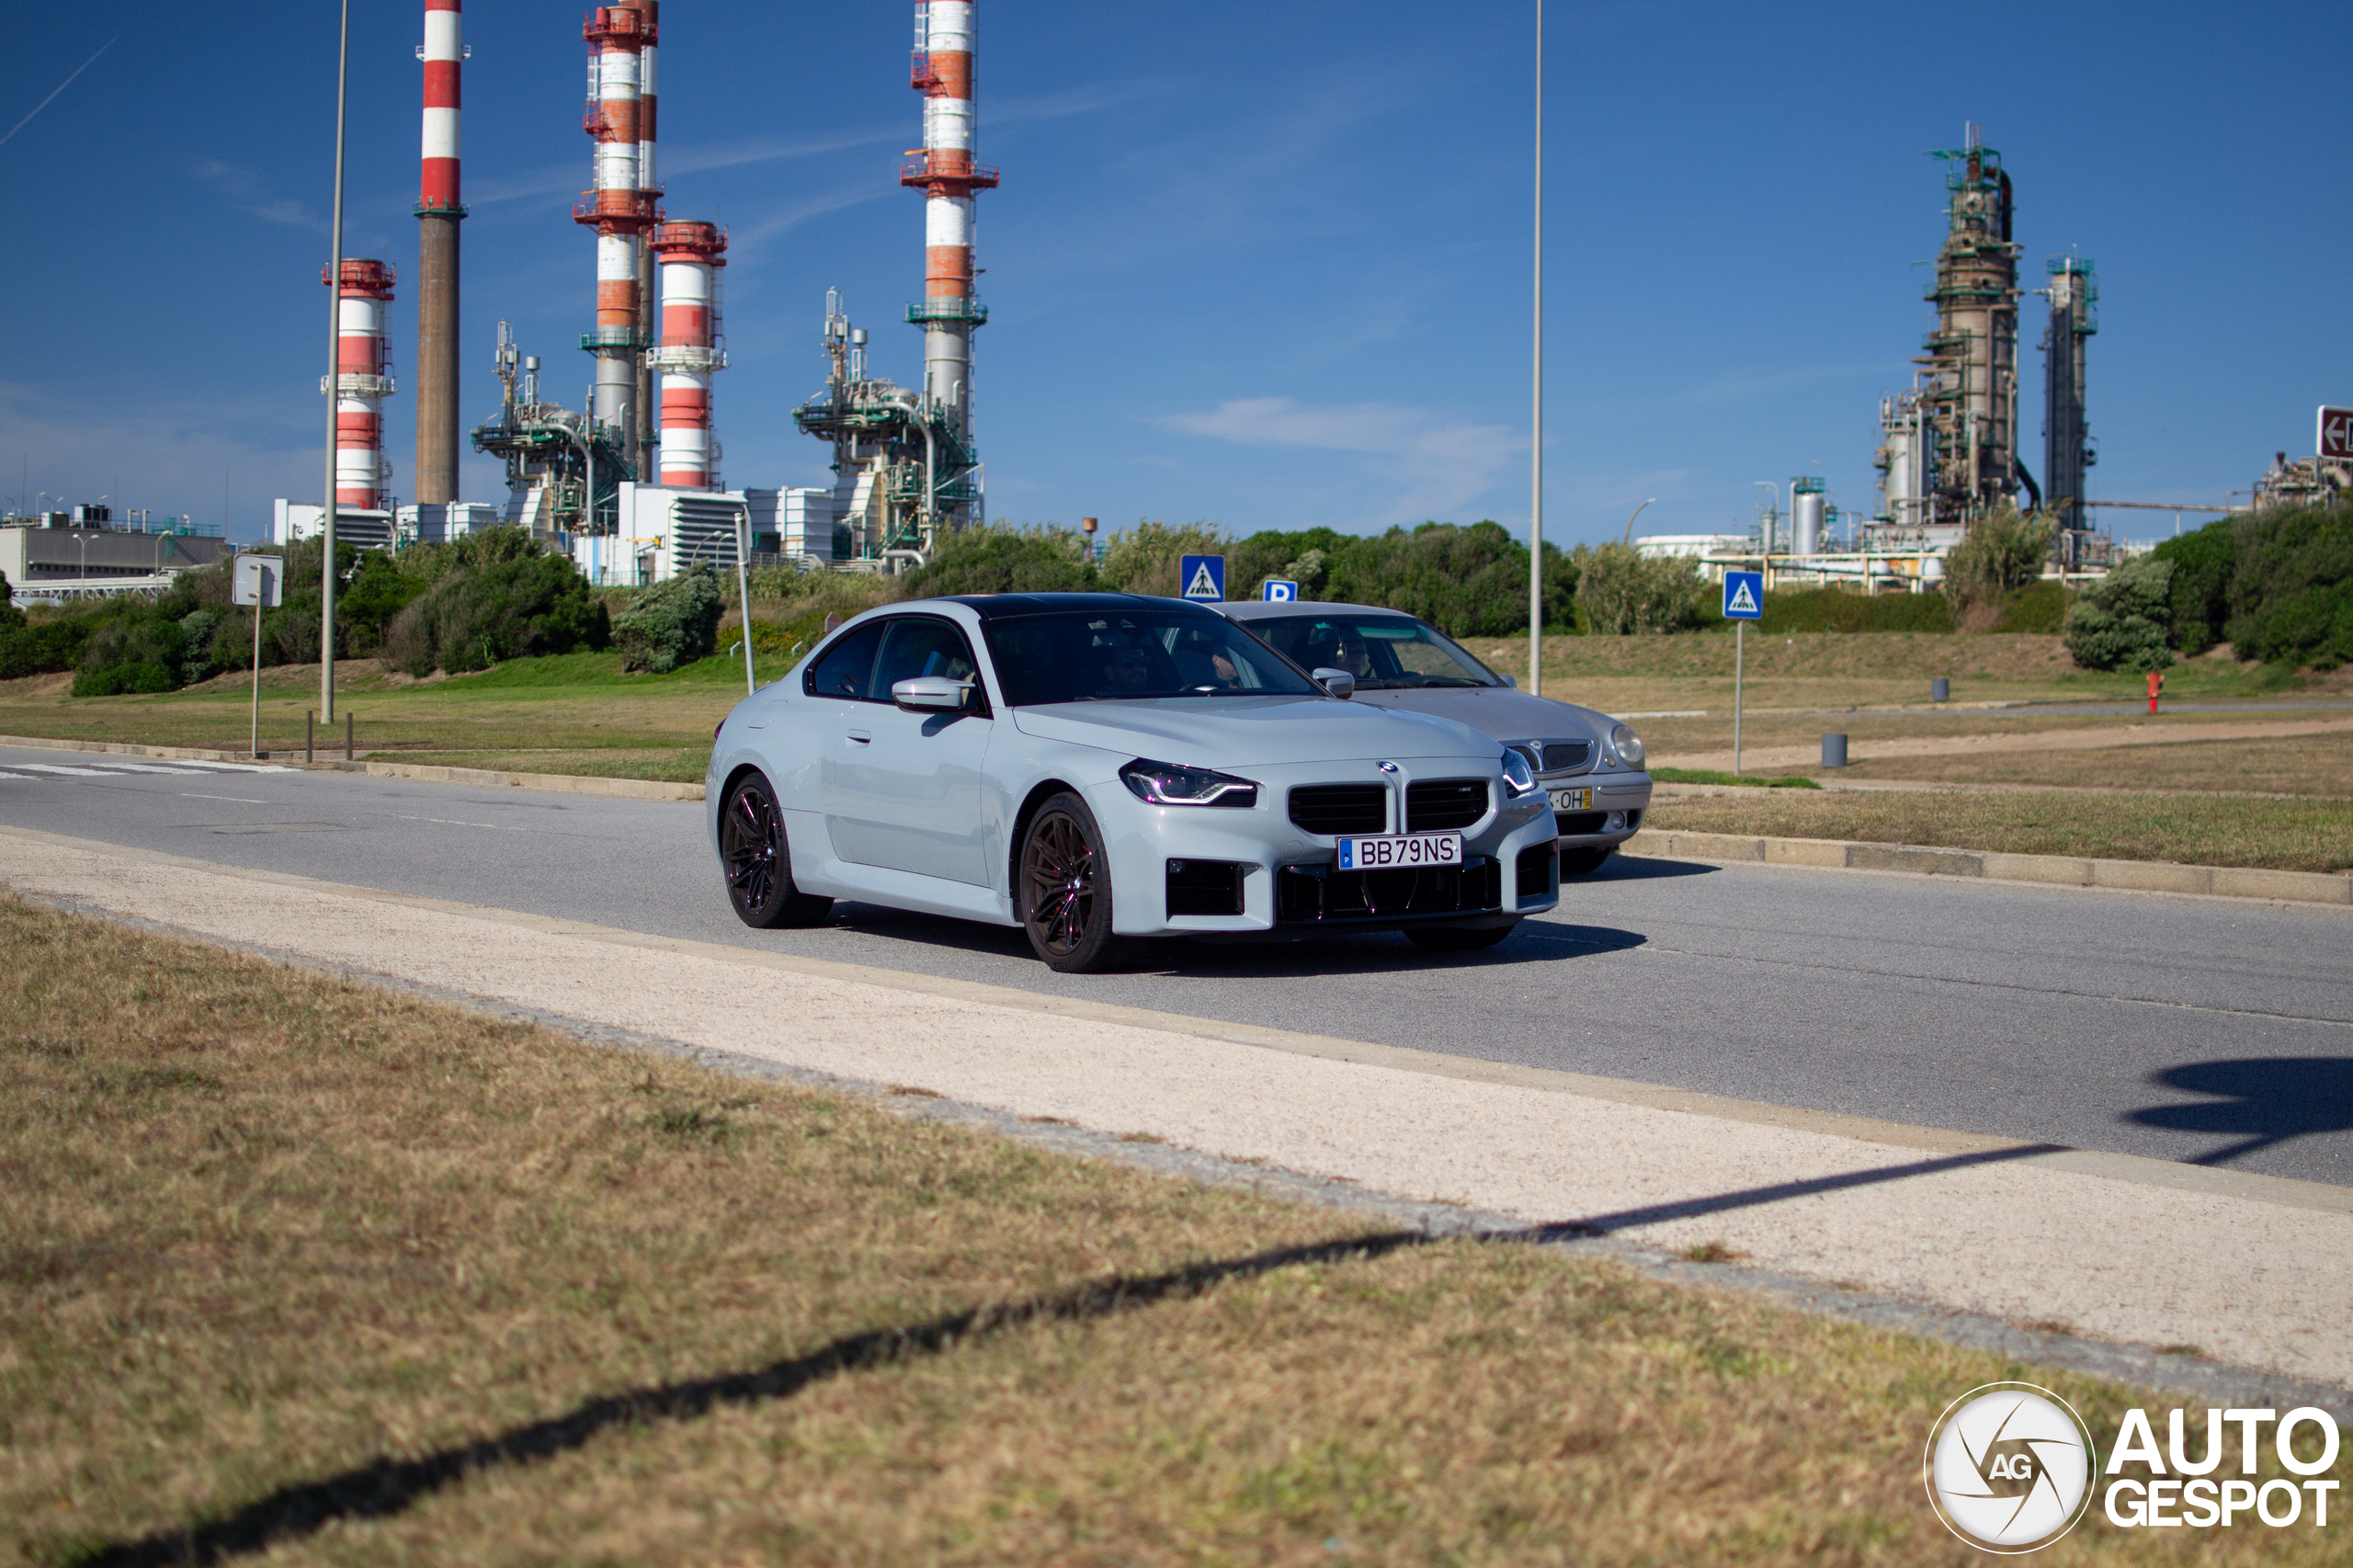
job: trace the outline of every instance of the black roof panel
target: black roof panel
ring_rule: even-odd
[[[1181,599],[1120,593],[1012,593],[993,595],[949,596],[949,600],[973,609],[983,620],[1056,613],[1088,611],[1099,612],[1115,608],[1150,608],[1165,612],[1173,609],[1215,613]]]

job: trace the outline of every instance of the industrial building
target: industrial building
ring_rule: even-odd
[[[161,592],[184,572],[215,564],[233,551],[210,525],[201,528],[177,518],[160,530],[118,528],[107,506],[82,506],[64,511],[0,520],[0,571],[17,599],[85,598],[130,592]]]

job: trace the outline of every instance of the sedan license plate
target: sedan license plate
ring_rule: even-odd
[[[1455,832],[1338,838],[1336,869],[1345,871],[1435,867],[1462,864],[1462,836]]]
[[[1550,791],[1552,807],[1559,811],[1588,811],[1593,809],[1593,789],[1589,787],[1581,788],[1554,789]]]

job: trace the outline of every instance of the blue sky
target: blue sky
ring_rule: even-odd
[[[1547,13],[1547,538],[1613,538],[1645,496],[1642,531],[1705,531],[1753,517],[1761,481],[1821,472],[1840,506],[1871,507],[1877,397],[1904,384],[1931,315],[1921,297],[1942,232],[1940,149],[1975,119],[2014,175],[2026,271],[2071,248],[2097,261],[2104,298],[2089,374],[2102,498],[2213,502],[2247,485],[2278,449],[2309,452],[2314,404],[2353,401],[2342,150],[2353,140],[2353,6],[1978,5],[1966,48],[1938,7],[1554,4]],[[1527,518],[1532,6],[982,3],[981,145],[1005,183],[981,198],[977,422],[994,516],[1014,521],[1215,519],[1238,529]],[[0,148],[10,239],[0,250],[0,486],[188,514],[257,538],[273,497],[319,490],[335,8],[330,0],[216,8],[85,0],[11,9],[0,131],[115,41]],[[884,374],[917,380],[922,202],[894,182],[920,120],[906,78],[909,6],[672,0],[664,10],[661,127],[670,215],[721,220],[733,234],[716,418],[731,484],[828,483],[826,449],[792,429],[790,409],[822,385],[819,332],[826,287],[842,288]],[[588,381],[593,242],[568,216],[588,170],[578,5],[477,0],[467,14],[464,414],[469,426],[495,411],[494,323],[506,316],[565,402]],[[394,360],[412,369],[421,4],[355,4],[347,252],[395,264]],[[2040,302],[2028,301],[2027,460],[2040,472]],[[386,404],[395,490],[412,493],[413,397]],[[497,467],[470,460],[467,498],[501,498]],[[2122,533],[2169,531],[2172,519],[2111,513]]]

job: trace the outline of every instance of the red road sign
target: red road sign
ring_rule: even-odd
[[[2322,406],[2318,411],[2316,450],[2319,458],[2341,461],[2353,460],[2353,409]]]

